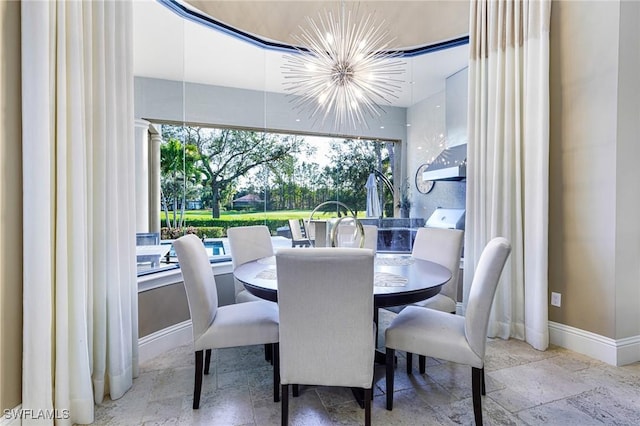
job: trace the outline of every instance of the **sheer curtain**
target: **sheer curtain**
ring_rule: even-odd
[[[36,410],[56,409],[60,418],[55,424],[92,423],[94,404],[108,394],[114,399],[122,397],[137,374],[137,293],[135,263],[134,191],[132,33],[132,4],[127,1],[61,1],[22,1],[22,71],[24,203],[24,274],[23,385],[22,408]],[[52,424],[50,419],[26,420],[22,423]]]
[[[475,266],[486,243],[494,236],[504,236],[511,241],[513,249],[496,294],[489,327],[489,335],[493,337],[524,339],[537,349],[544,350],[548,345],[547,269],[548,265],[549,103],[549,31],[551,0],[520,1],[496,0],[471,1],[470,17],[469,126],[464,291],[464,301],[468,293]]]

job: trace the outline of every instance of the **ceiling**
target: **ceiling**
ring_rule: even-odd
[[[385,21],[395,38],[395,48],[409,48],[422,46],[458,37],[468,33],[468,22],[469,4],[465,1],[438,0],[390,1],[312,1],[266,1],[246,0],[224,1],[198,0],[183,0],[184,4],[230,26],[267,39],[292,45],[296,43],[291,34],[299,33],[298,26],[304,23],[306,17],[315,18],[326,10],[339,13],[344,4],[345,10],[353,9],[358,11],[360,16],[373,15],[379,23]]]
[[[237,36],[183,16],[159,2],[151,0],[134,1],[134,75],[280,93],[284,92],[282,69],[284,54],[282,50],[264,47]],[[326,10],[333,10],[341,4],[335,1],[253,1],[237,0],[231,1],[189,0],[181,3],[171,2],[170,6],[178,5],[265,41],[292,44],[291,34],[299,34],[307,16],[313,19]],[[358,1],[359,16],[373,15],[378,23],[383,21],[395,38],[396,48],[409,49],[427,46],[465,36],[468,32],[468,1],[379,1]],[[445,78],[468,65],[468,44],[463,45],[405,58],[405,71],[401,94],[391,105],[407,107],[444,89]]]

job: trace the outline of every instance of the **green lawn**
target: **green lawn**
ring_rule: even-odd
[[[232,211],[234,212],[221,212],[221,216],[218,220],[224,221],[225,220],[233,221],[244,220],[283,220],[299,218],[299,219],[308,218],[311,212],[310,210],[287,210],[283,211],[255,212],[248,213]],[[190,210],[185,212],[185,218],[187,223],[194,220],[203,220],[212,219],[211,210]],[[160,215],[163,222],[165,219],[164,212]]]

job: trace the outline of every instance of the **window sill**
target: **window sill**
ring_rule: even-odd
[[[178,264],[175,264],[155,270],[144,271],[144,273],[138,274],[138,292],[145,292],[157,288],[177,283],[182,281],[182,274]],[[211,265],[214,275],[218,275],[232,273],[233,269],[231,259],[228,255],[223,258],[212,260]]]

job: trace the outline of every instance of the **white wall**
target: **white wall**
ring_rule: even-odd
[[[441,91],[407,109],[407,123],[411,125],[407,129],[407,172],[412,191],[412,200],[411,217],[427,219],[437,207],[452,208],[465,208],[466,186],[466,181],[437,181],[430,193],[424,194],[418,192],[415,183],[416,172],[420,165],[430,162],[447,147],[466,142],[466,133],[463,140],[460,128],[457,136],[453,134],[451,142],[447,135],[446,115],[447,105],[447,91]],[[456,75],[454,92],[464,94],[465,100],[467,84],[465,72]],[[451,90],[449,84],[447,90]],[[466,101],[462,103],[466,106]]]
[[[258,91],[142,77],[135,77],[135,117],[154,121],[170,121],[230,126],[277,131],[313,133],[332,135],[343,134],[367,137],[373,139],[404,141],[406,137],[406,108],[386,107],[386,113],[377,120],[370,120],[366,125],[354,130],[347,128],[336,131],[330,116],[325,123],[316,123],[308,117],[296,113],[292,108],[291,99],[285,95]]]

